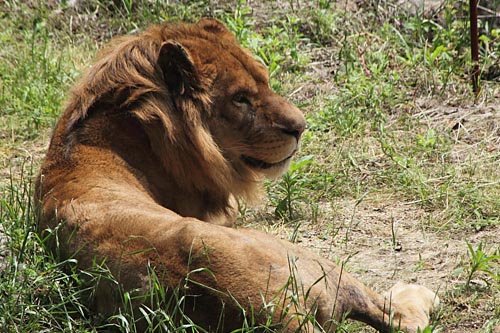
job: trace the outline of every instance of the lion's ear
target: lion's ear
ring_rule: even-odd
[[[164,80],[170,91],[183,95],[186,91],[186,89],[192,89],[199,86],[200,82],[197,69],[188,51],[180,44],[174,41],[167,41],[161,45],[158,63],[162,70],[164,75]]]
[[[216,19],[210,18],[201,18],[196,24],[196,26],[206,31],[217,35],[221,37],[230,38],[228,39],[234,40],[234,36],[227,28],[223,23]]]

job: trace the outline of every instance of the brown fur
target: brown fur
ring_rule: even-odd
[[[304,117],[296,107],[269,89],[267,70],[242,48],[221,23],[215,20],[204,19],[193,25],[171,24],[155,26],[140,34],[115,39],[100,55],[94,65],[73,89],[66,108],[55,129],[36,187],[36,196],[40,206],[40,233],[54,233],[50,245],[63,259],[75,258],[82,270],[91,269],[97,263],[104,263],[125,290],[139,289],[139,294],[148,291],[148,267],[154,268],[166,288],[184,287],[187,297],[186,313],[207,329],[218,328],[220,311],[224,313],[224,331],[241,327],[243,319],[241,308],[259,313],[265,302],[275,304],[274,321],[282,323],[284,330],[312,328],[310,323],[300,328],[300,315],[291,313],[314,313],[318,325],[330,331],[344,315],[363,321],[382,331],[389,330],[388,318],[391,311],[398,323],[409,332],[426,326],[435,295],[423,287],[398,287],[397,295],[406,302],[391,301],[375,293],[325,259],[307,252],[291,244],[256,231],[225,227],[233,224],[235,199],[254,199],[263,176],[275,177],[284,172],[298,147],[300,136],[305,127]],[[95,310],[105,314],[113,313],[121,305],[107,284],[96,291]],[[291,274],[300,287],[298,291],[288,284]],[[406,304],[412,297],[420,300],[418,307]],[[188,273],[203,267],[211,271],[202,270],[186,279]],[[290,305],[295,309],[280,316]],[[264,314],[255,318],[264,321]]]

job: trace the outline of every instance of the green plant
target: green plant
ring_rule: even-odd
[[[112,328],[117,329],[121,332],[141,332],[145,331],[158,333],[175,331],[180,332],[207,332],[186,315],[184,310],[187,302],[194,296],[189,294],[187,287],[182,285],[175,288],[165,287],[163,282],[169,278],[164,274],[158,276],[156,268],[148,267],[148,286],[143,290],[136,290],[126,291],[122,290],[112,275],[105,269],[101,269],[97,275],[100,280],[103,276],[117,287],[122,306],[118,309],[117,313],[106,319],[103,328]],[[185,279],[186,286],[191,277],[199,273],[207,272],[206,268],[189,272]],[[141,303],[136,312],[133,307],[137,307],[138,303]],[[217,332],[219,328],[215,328]]]
[[[364,129],[365,123],[362,118],[361,111],[355,109],[345,108],[340,105],[332,102],[330,105],[317,114],[317,118],[310,120],[310,126],[311,130],[319,130],[326,131],[335,130],[339,136],[345,137],[346,136],[362,133]]]
[[[466,242],[468,250],[468,254],[469,260],[467,267],[465,269],[467,277],[465,285],[465,289],[469,289],[472,279],[480,273],[485,274],[492,279],[494,283],[500,282],[500,275],[498,262],[496,262],[500,260],[500,254],[488,254],[483,248],[483,244],[481,241],[474,250],[473,246],[468,242]],[[485,282],[489,284],[489,281],[482,278]]]
[[[305,156],[292,163],[290,169],[282,178],[280,182],[269,186],[270,194],[271,199],[275,207],[275,215],[280,218],[289,221],[296,219],[299,208],[298,207],[300,203],[309,203],[311,202],[306,194],[305,187],[307,180],[302,173],[304,168],[313,162],[312,156]]]
[[[298,18],[292,15],[286,15],[284,20],[282,19],[258,32],[253,29],[254,23],[250,15],[251,9],[243,5],[244,1],[239,1],[233,15],[228,15],[224,16],[224,20],[230,29],[240,41],[244,47],[249,48],[252,52],[262,63],[266,65],[269,71],[271,79],[271,86],[279,84],[274,79],[278,74],[287,71],[296,71],[304,66],[308,61],[307,57],[298,51],[300,44],[305,41],[304,37],[299,30],[300,22]]]
[[[417,134],[417,145],[422,148],[425,149],[430,149],[434,148],[437,142],[437,136],[436,131],[432,128],[431,128],[426,131],[425,135]]]
[[[243,43],[247,43],[246,47],[250,47],[254,41],[254,33],[252,28],[254,25],[251,15],[251,9],[243,4],[246,2],[243,0],[239,0],[233,12],[224,16],[224,22],[228,27],[235,35],[237,39]]]

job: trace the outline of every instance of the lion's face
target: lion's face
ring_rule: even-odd
[[[217,93],[213,103],[215,114],[210,123],[210,129],[223,153],[237,170],[248,168],[271,177],[279,176],[288,168],[291,158],[298,149],[301,135],[305,127],[305,121],[301,112],[288,101],[271,91],[268,84],[267,73],[263,66],[252,59],[251,72],[239,64],[234,63],[232,68],[239,65],[238,70],[227,72],[214,89]]]
[[[304,130],[306,125],[304,117],[298,108],[288,101],[275,93],[270,89],[267,69],[246,52],[238,48],[233,48],[231,52],[221,51],[217,56],[217,75],[212,87],[212,115],[208,120],[211,132],[216,142],[226,158],[237,171],[242,172],[250,170],[272,178],[278,176],[288,169],[291,158],[299,148],[301,134]]]

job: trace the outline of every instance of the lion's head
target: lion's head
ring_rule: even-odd
[[[212,135],[228,161],[241,174],[253,172],[273,177],[281,174],[287,169],[290,159],[298,148],[299,140],[305,126],[304,117],[296,107],[270,89],[267,69],[244,50],[236,47],[236,40],[220,23],[212,21],[201,21],[203,28],[216,32],[222,38],[214,54],[210,48],[205,48],[199,53],[203,58],[216,66],[217,77],[215,78],[211,89],[213,117],[207,119]]]
[[[300,137],[305,127],[305,119],[296,107],[270,89],[268,73],[265,67],[239,46],[234,36],[217,20],[203,19],[194,25],[170,24],[156,26],[140,34],[117,39],[100,55],[99,59],[74,89],[65,113],[58,127],[61,134],[67,137],[66,142],[83,137],[77,134],[88,120],[98,114],[105,115],[108,122],[118,115],[127,114],[140,123],[149,141],[149,146],[160,162],[164,172],[164,180],[171,184],[173,192],[192,193],[191,197],[197,195],[208,203],[203,209],[208,213],[226,209],[232,196],[250,197],[263,176],[274,177],[282,174],[287,168],[291,158],[298,149]],[[182,214],[186,209],[170,207]],[[104,131],[109,124],[105,122],[100,125]],[[120,140],[118,133],[109,140]]]

